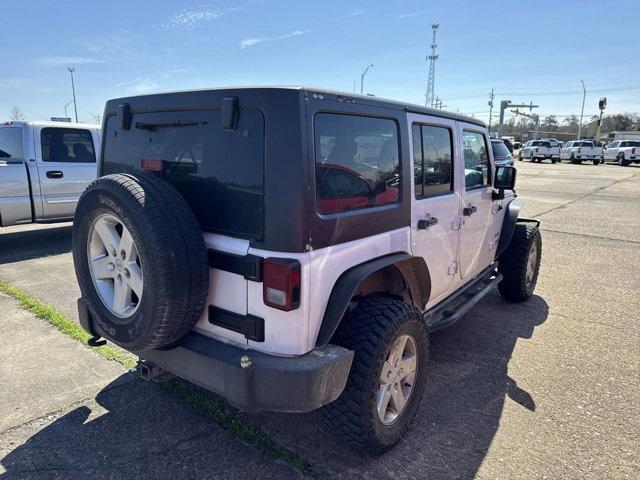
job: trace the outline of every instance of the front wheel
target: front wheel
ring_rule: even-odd
[[[599,165],[601,162],[601,160],[597,159],[593,159],[593,165]]]
[[[377,455],[389,449],[402,438],[408,429],[420,404],[427,376],[428,349],[428,334],[423,320],[417,308],[395,298],[376,294],[364,298],[342,322],[331,342],[354,351],[354,360],[345,389],[337,400],[324,407],[324,416],[332,432],[361,452],[371,455]]]
[[[623,167],[629,166],[630,162],[630,161],[625,158],[624,154],[620,154],[618,157],[618,164],[621,166],[625,166]]]
[[[532,296],[538,279],[542,248],[542,240],[538,226],[533,223],[517,223],[511,240],[507,248],[500,258],[498,271],[503,275],[503,279],[497,286],[502,297],[509,301],[518,302],[526,300]]]
[[[552,164],[556,164],[557,162],[558,161],[554,158],[551,158],[551,162]]]

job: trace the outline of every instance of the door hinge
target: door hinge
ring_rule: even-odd
[[[449,275],[453,275],[458,272],[458,262],[456,261],[449,265],[448,272]]]
[[[457,216],[454,216],[451,222],[451,229],[454,230],[459,230],[461,227],[462,221],[461,217]]]

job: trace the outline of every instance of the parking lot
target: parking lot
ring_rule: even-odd
[[[143,382],[116,363],[100,357],[20,307],[15,299],[0,293],[0,478],[302,478],[308,476],[350,479],[421,478],[638,478],[640,474],[640,286],[640,166],[625,167],[518,162],[518,194],[526,203],[523,214],[542,220],[543,250],[541,271],[535,297],[520,305],[507,304],[496,293],[490,294],[454,326],[433,334],[428,387],[420,411],[408,435],[390,452],[378,458],[365,458],[341,446],[321,427],[319,412],[304,415],[231,413],[312,466],[306,470],[293,461],[273,457],[273,447],[261,448],[160,385]],[[0,230],[0,277],[75,320],[78,289],[73,268],[70,224],[16,227]]]

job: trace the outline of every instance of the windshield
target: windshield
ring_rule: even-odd
[[[506,146],[503,142],[498,142],[492,141],[492,148],[494,156],[495,157],[506,157],[510,156],[510,152]]]

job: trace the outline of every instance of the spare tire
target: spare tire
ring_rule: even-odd
[[[145,172],[134,175],[117,174],[101,177],[91,183],[82,195],[77,206],[73,228],[73,258],[79,286],[93,320],[105,338],[131,351],[143,351],[165,346],[179,339],[191,330],[202,314],[206,301],[209,281],[207,252],[201,229],[185,200],[171,184]]]

